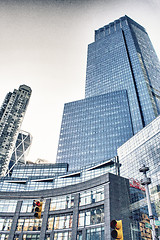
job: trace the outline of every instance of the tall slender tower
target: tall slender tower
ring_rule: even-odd
[[[89,163],[98,162],[114,157],[117,153],[117,148],[148,124],[160,114],[160,64],[148,35],[144,28],[127,16],[125,16],[95,31],[95,41],[88,46],[87,68],[85,94],[86,99],[70,103],[65,104],[60,135],[57,156],[57,162],[69,162],[70,169],[74,170]]]
[[[4,176],[5,175],[9,165],[10,161],[16,142],[20,128],[28,105],[31,94],[31,88],[25,85],[21,85],[18,90],[14,89],[13,93],[9,92],[6,96],[4,101],[0,110],[0,176]]]

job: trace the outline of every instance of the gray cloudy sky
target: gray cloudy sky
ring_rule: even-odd
[[[124,15],[127,15],[145,27],[160,59],[160,30],[159,26],[160,20],[160,1],[158,0],[99,0],[92,0],[88,1],[78,0],[65,1],[39,0],[30,1],[0,0],[0,27],[1,31],[0,44],[0,79],[1,83],[0,100],[1,105],[7,92],[12,91],[20,85],[25,84],[31,87],[33,92],[22,127],[22,129],[31,133],[33,137],[33,142],[28,159],[34,161],[38,158],[42,158],[55,163],[59,135],[64,103],[84,98],[85,78],[87,54],[87,45],[94,41],[94,30],[99,28]]]

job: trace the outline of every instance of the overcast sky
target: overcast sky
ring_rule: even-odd
[[[99,0],[95,1],[75,0],[62,1],[34,0],[30,1],[0,0],[0,28],[1,32],[0,41],[0,79],[1,83],[0,98],[0,105],[1,105],[7,92],[17,89],[22,84],[26,84],[32,88],[32,94],[28,108],[21,129],[30,132],[33,137],[33,142],[28,159],[34,161],[38,158],[45,159],[53,163],[55,162],[63,110],[64,103],[82,99],[84,95],[87,54],[87,45],[94,41],[94,30],[99,28],[119,18],[124,15],[127,15],[145,27],[156,50],[157,54],[160,59],[160,0]]]

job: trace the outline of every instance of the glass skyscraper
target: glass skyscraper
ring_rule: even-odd
[[[20,128],[28,105],[31,94],[31,88],[25,85],[21,85],[18,90],[15,89],[12,94],[10,91],[7,95],[5,99],[0,110],[0,176],[5,176],[6,172],[7,172],[10,161],[16,142]]]
[[[80,167],[87,165],[91,163],[97,163],[111,158],[116,155],[117,147],[121,146],[123,143],[133,136],[133,133],[131,119],[127,94],[126,90],[121,90],[93,97],[87,98],[82,100],[69,103],[65,104],[61,129],[58,152],[57,157],[57,162],[65,162],[70,164],[69,169],[72,170],[80,169]]]
[[[95,42],[89,45],[88,50],[87,72],[86,79],[86,97],[89,97],[103,94],[114,91],[125,89],[127,90],[132,121],[134,132],[135,134],[137,132],[153,120],[160,112],[160,64],[149,38],[144,28],[130,18],[125,16],[95,31]]]
[[[160,112],[160,86],[158,83],[160,80],[160,64],[149,38],[144,28],[128,17],[125,16],[95,31],[95,42],[89,44],[88,49],[87,68],[85,94],[86,99],[70,103],[65,104],[60,135],[57,156],[57,163],[68,162],[71,170],[75,170],[88,163],[102,161],[113,157],[117,155],[117,149],[132,136],[138,132],[158,116]]]

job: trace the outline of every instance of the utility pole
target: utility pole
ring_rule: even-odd
[[[141,180],[141,184],[145,186],[145,190],[146,194],[147,202],[149,215],[150,223],[152,227],[152,238],[153,240],[157,240],[155,228],[153,216],[152,210],[150,197],[148,185],[151,183],[151,178],[147,178],[147,174],[146,173],[149,169],[149,167],[146,167],[144,164],[143,167],[142,167],[138,170],[141,172],[143,172],[144,176],[145,177]]]

